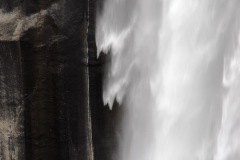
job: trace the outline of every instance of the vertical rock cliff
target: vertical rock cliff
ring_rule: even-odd
[[[0,159],[5,160],[103,160],[113,159],[112,152],[115,148],[116,140],[116,125],[118,122],[118,106],[113,111],[109,111],[108,108],[103,106],[102,97],[102,81],[107,60],[107,57],[102,55],[98,60],[96,56],[95,29],[96,10],[97,6],[103,2],[92,0],[47,0],[43,1],[37,0],[0,0],[0,105]]]
[[[24,106],[23,108],[24,103],[22,95],[22,87],[21,58],[21,54],[19,48],[19,42],[8,42],[0,41],[0,52],[1,56],[0,61],[0,159],[5,160],[15,160],[24,158],[24,142],[23,137],[24,139],[23,128],[23,118]]]

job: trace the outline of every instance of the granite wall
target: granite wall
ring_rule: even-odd
[[[0,109],[0,160],[69,160],[101,160],[116,159],[113,153],[116,148],[118,131],[117,130],[117,125],[120,121],[121,110],[117,105],[112,112],[102,103],[102,83],[105,68],[109,58],[103,55],[97,60],[96,55],[95,32],[96,7],[101,5],[102,1],[90,0],[46,0],[42,1],[38,0],[0,0],[0,100],[1,104]]]

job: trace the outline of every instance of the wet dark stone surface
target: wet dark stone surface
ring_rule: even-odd
[[[22,6],[23,4],[23,0],[0,0],[0,8],[6,11],[11,11],[16,7]]]
[[[121,113],[120,108],[116,106],[113,111],[110,111],[107,106],[103,106],[102,97],[102,86],[105,67],[109,58],[103,55],[97,60],[96,55],[95,30],[96,8],[101,8],[101,1],[89,0],[47,0],[43,1],[35,0],[18,0],[12,1],[0,0],[0,7],[9,12],[16,7],[22,7],[22,12],[27,16],[48,8],[55,3],[59,5],[60,9],[56,11],[55,16],[49,15],[45,15],[39,19],[38,25],[27,30],[23,35],[18,42],[21,55],[20,60],[18,63],[21,67],[22,79],[18,81],[23,87],[24,114],[22,116],[24,127],[24,142],[25,158],[19,156],[19,159],[34,160],[91,160],[89,150],[89,142],[93,145],[94,160],[107,160],[113,159],[113,152],[116,148],[117,138],[117,124],[119,123]],[[89,110],[91,111],[92,141],[89,140],[89,119],[88,114]],[[0,58],[4,55],[1,53]]]
[[[108,64],[110,57],[102,53],[98,59],[96,55],[97,51],[95,39],[95,27],[96,14],[99,13],[100,15],[103,3],[103,0],[99,1],[90,1],[89,6],[90,6],[89,25],[88,37],[89,55],[89,73],[90,103],[92,114],[93,137],[94,155],[96,160],[116,160],[115,153],[117,149],[117,142],[119,134],[118,128],[120,124],[121,118],[122,108],[115,104],[113,110],[109,110],[108,106],[104,106],[102,99],[103,85],[104,76],[105,70]]]
[[[21,62],[21,58],[20,47],[18,42],[14,42],[0,41],[0,55],[1,53],[0,60],[0,159],[4,160],[9,158],[14,159],[18,158],[19,159],[24,159],[24,137],[23,130],[24,132],[23,117],[23,105],[22,94],[23,88],[22,83]]]

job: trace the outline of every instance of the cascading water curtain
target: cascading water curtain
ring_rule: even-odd
[[[121,127],[122,130],[115,159],[120,160],[240,160],[240,154],[240,26],[240,0],[105,0],[103,10],[97,19],[96,36],[98,51],[111,54],[111,61],[106,72],[103,97],[104,103],[109,105],[111,110],[115,98],[124,108],[124,116]]]

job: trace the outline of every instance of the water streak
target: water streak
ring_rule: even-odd
[[[111,107],[115,99],[124,107],[125,113],[122,125],[123,132],[119,142],[119,149],[117,153],[118,160],[228,160],[240,159],[239,140],[240,128],[238,124],[240,112],[240,101],[238,97],[240,88],[240,67],[239,48],[240,20],[239,13],[240,1],[236,0],[229,1],[225,0],[186,0],[182,1],[176,0],[106,0],[102,14],[98,17],[96,35],[98,54],[102,51],[106,53],[111,52],[111,63],[106,74],[103,97],[104,103]]]

